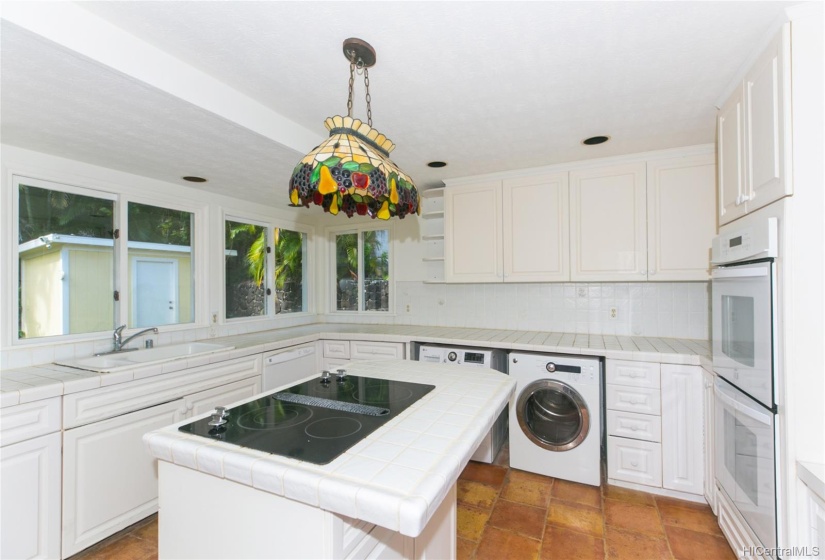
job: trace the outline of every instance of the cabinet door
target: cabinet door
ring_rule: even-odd
[[[157,511],[157,462],[145,449],[142,438],[145,433],[174,423],[182,418],[185,411],[183,398],[171,402],[65,431],[63,475],[64,485],[63,510],[63,558],[68,557],[114,533]]]
[[[4,447],[0,461],[0,483],[2,524],[0,528],[0,557],[9,559],[60,558],[61,449],[61,434],[57,432]]]
[[[716,499],[715,472],[715,451],[714,444],[715,440],[714,433],[715,426],[714,415],[715,406],[714,387],[715,377],[712,372],[702,369],[703,384],[704,452],[704,494],[707,501],[715,514],[717,512]]]
[[[661,375],[662,407],[662,427],[663,487],[699,495],[704,494],[703,394],[702,371],[699,366],[690,366],[663,364]]]
[[[568,173],[555,174],[505,180],[502,187],[503,225],[503,269],[505,282],[569,281],[569,220]]]
[[[445,282],[500,282],[502,278],[501,251],[502,218],[501,207],[501,181],[492,181],[475,185],[447,187],[444,194],[445,214]]]
[[[570,172],[571,236],[571,280],[576,281],[637,281],[646,279],[646,246],[647,242],[646,225],[645,164],[637,163]]]
[[[350,341],[351,355],[351,360],[366,360],[389,359],[404,359],[404,347],[403,343],[374,342],[368,341]]]
[[[708,281],[709,275],[710,247],[717,230],[715,216],[716,194],[716,171],[714,154],[669,159],[647,163],[648,280],[656,281]]]
[[[254,377],[193,394],[184,398],[185,407],[187,411],[186,417],[197,416],[204,413],[212,411],[216,406],[225,406],[256,395],[261,392],[261,377]]]
[[[745,194],[744,151],[743,147],[744,127],[743,89],[739,87],[722,107],[719,112],[717,119],[718,173],[718,207],[719,225],[723,225],[745,214],[747,209],[744,198]]]
[[[745,115],[746,176],[749,188],[747,210],[751,212],[791,193],[791,184],[785,180],[786,114],[786,92],[789,91],[786,58],[789,52],[789,33],[786,25],[757,61],[745,77]]]

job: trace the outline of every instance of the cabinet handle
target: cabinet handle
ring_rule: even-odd
[[[634,467],[638,467],[638,461],[633,461],[632,460],[631,465]]]
[[[656,271],[654,270],[652,270],[648,272],[648,275],[652,276],[656,274]]]
[[[639,272],[641,273],[639,274],[646,276],[648,272],[646,271],[648,270],[643,270]]]

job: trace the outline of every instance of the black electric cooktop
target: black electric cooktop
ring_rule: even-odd
[[[213,416],[179,427],[180,431],[265,452],[289,457],[317,464],[327,464],[368,435],[399,414],[435,387],[431,385],[354,376],[347,376],[342,379],[334,375],[325,380],[315,379],[226,410],[222,418],[218,408]]]

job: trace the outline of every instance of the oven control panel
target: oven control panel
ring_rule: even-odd
[[[777,218],[771,217],[761,221],[755,222],[750,225],[733,230],[729,230],[715,237],[712,244],[712,263],[718,265],[762,258],[777,257]]]

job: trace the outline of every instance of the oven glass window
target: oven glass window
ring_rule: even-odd
[[[728,441],[733,441],[734,445],[725,447],[725,466],[728,471],[733,474],[736,481],[737,490],[735,497],[737,502],[741,501],[758,506],[765,500],[760,500],[759,491],[760,484],[759,453],[759,447],[757,435],[746,425],[735,418],[734,414],[725,409],[724,416],[725,430]]]
[[[721,342],[723,353],[740,364],[749,367],[754,367],[755,361],[755,331],[754,310],[755,302],[753,297],[724,295],[721,299],[722,309],[722,318],[721,325],[722,329]]]
[[[544,389],[535,392],[526,402],[524,412],[525,422],[534,435],[546,443],[559,446],[568,444],[576,439],[581,433],[584,427],[584,422],[577,403],[567,395],[554,389]]]

